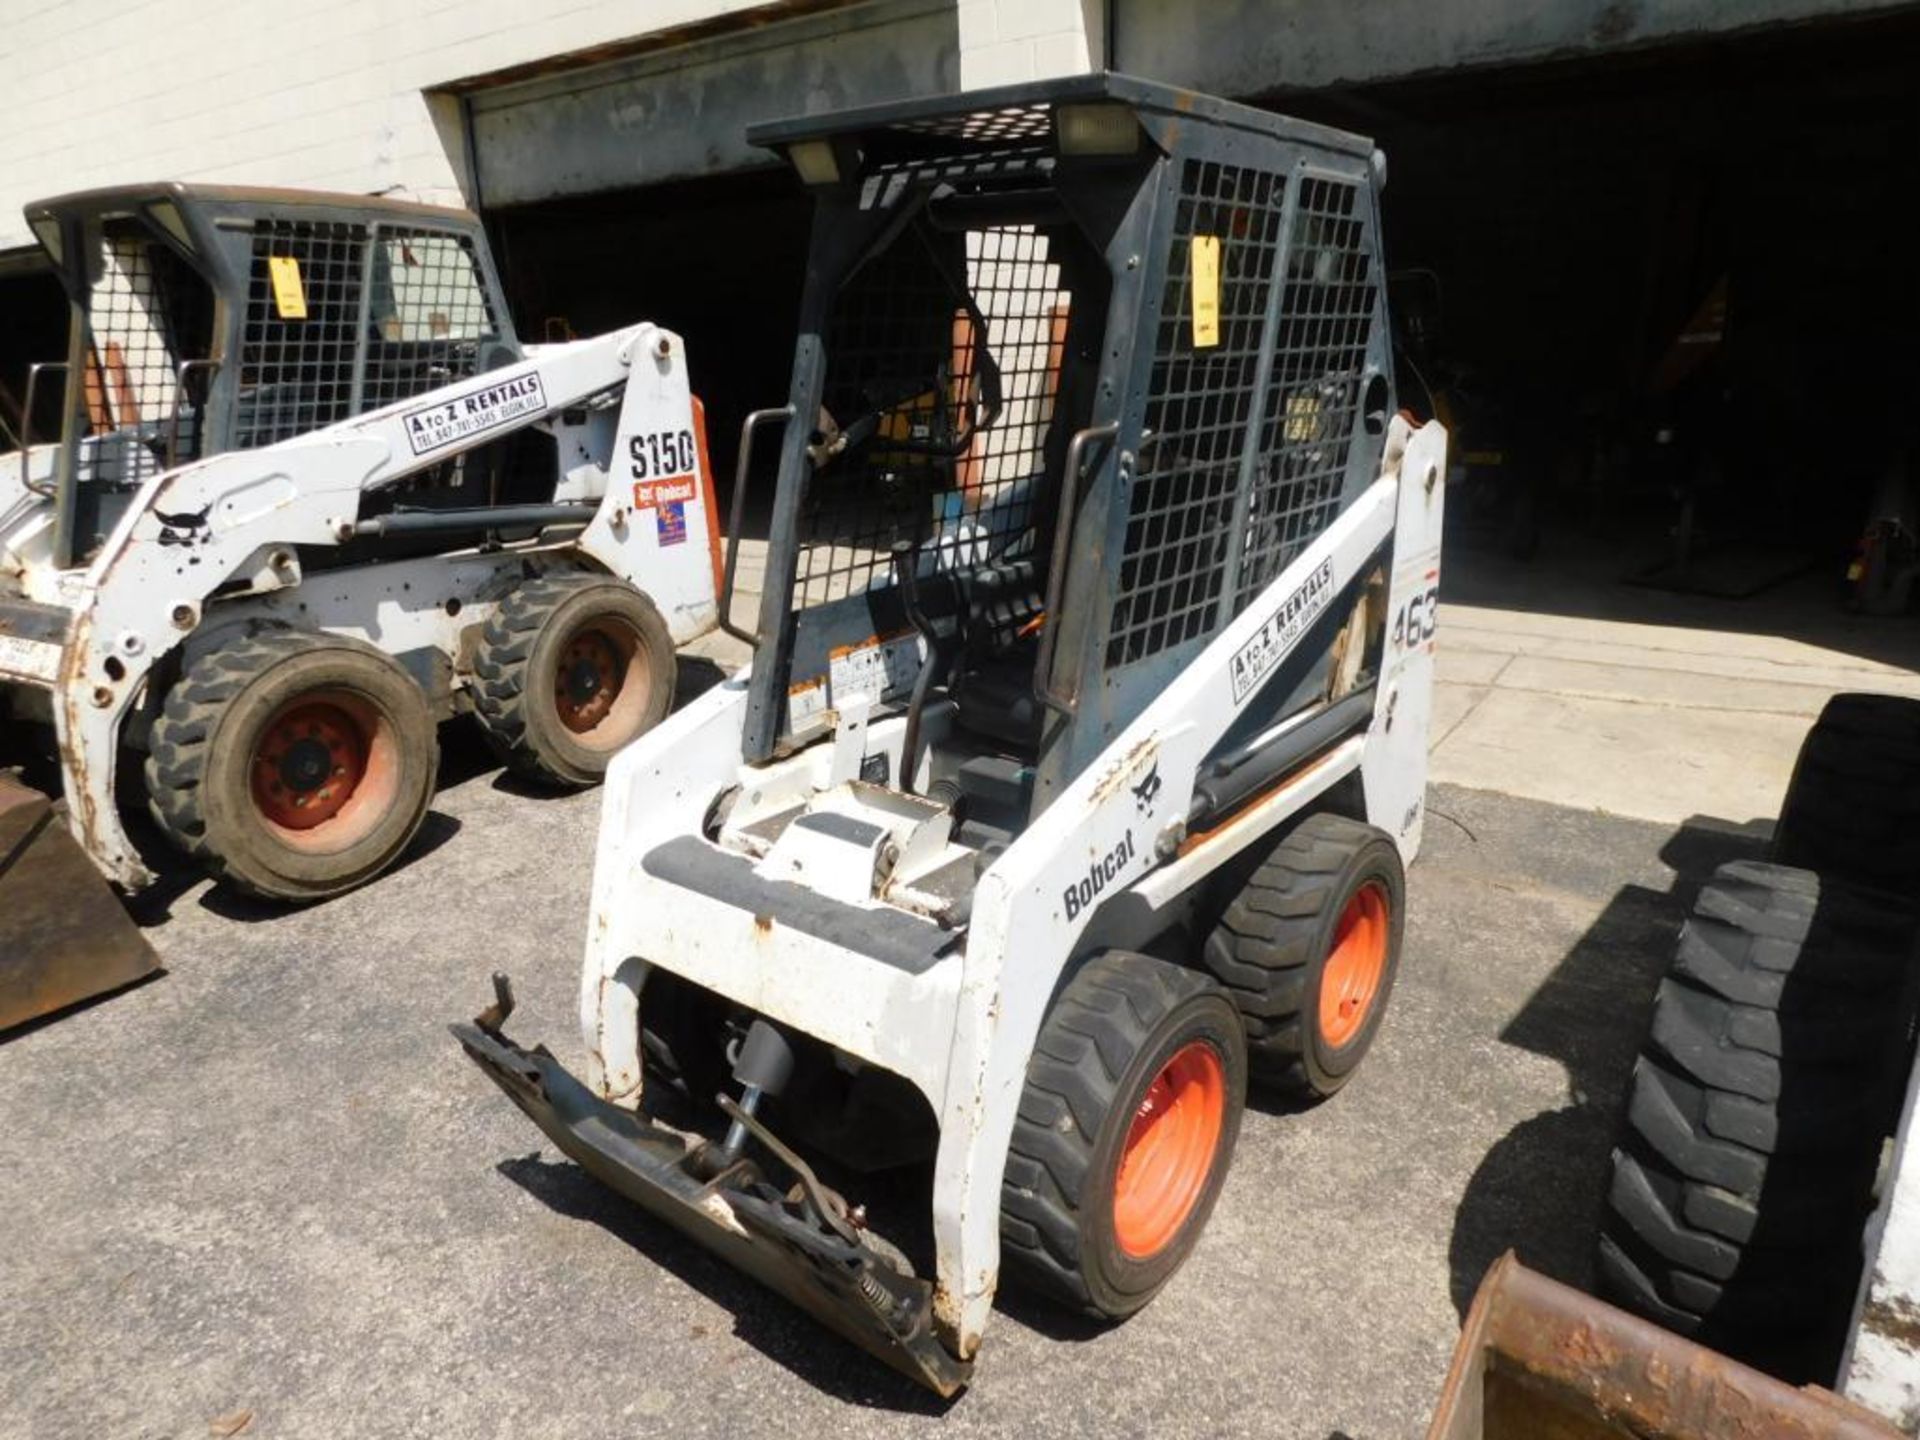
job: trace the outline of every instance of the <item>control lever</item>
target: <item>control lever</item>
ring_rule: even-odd
[[[925,645],[927,656],[918,673],[908,705],[902,742],[899,788],[903,793],[914,794],[918,768],[921,722],[925,703],[943,667],[943,648],[932,623],[919,605],[917,572],[920,547],[917,542],[898,540],[891,545],[891,565],[895,583],[900,592],[908,621]]]

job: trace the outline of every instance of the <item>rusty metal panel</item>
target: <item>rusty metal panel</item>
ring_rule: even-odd
[[[952,0],[871,0],[622,60],[470,92],[479,199],[488,209],[766,166],[770,157],[744,140],[747,123],[773,116],[817,113],[871,103],[947,93],[959,88],[958,27]]]
[[[156,955],[74,839],[46,796],[0,774],[0,1031],[138,981],[160,969]]]
[[[1476,1294],[1430,1427],[1427,1440],[1754,1440],[1893,1440],[1900,1434],[1879,1418],[1818,1387],[1796,1388],[1529,1270],[1509,1252],[1491,1268]]]

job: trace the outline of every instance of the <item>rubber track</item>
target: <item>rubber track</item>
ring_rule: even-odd
[[[1673,1329],[1712,1339],[1740,1357],[1789,1366],[1778,1347],[1784,1334],[1804,1357],[1832,1343],[1836,1318],[1843,1327],[1859,1268],[1859,1237],[1883,1140],[1896,1121],[1907,1040],[1906,962],[1913,939],[1912,917],[1901,904],[1784,866],[1738,861],[1722,868],[1697,901],[1655,1001],[1650,1039],[1635,1066],[1603,1216],[1598,1260],[1602,1282],[1624,1303]]]
[[[1777,862],[1910,896],[1920,893],[1920,700],[1888,695],[1850,693],[1833,696],[1804,741],[1776,828],[1773,857]]]
[[[1079,1269],[1078,1197],[1087,1183],[1098,1129],[1115,1102],[1124,1072],[1166,1014],[1209,982],[1197,974],[1145,956],[1113,952],[1091,959],[1062,991],[1043,1025],[1030,1061],[1003,1178],[1000,1214],[1003,1266],[1025,1284],[1091,1314],[1097,1314]]]
[[[1306,1041],[1302,1016],[1311,943],[1321,916],[1334,899],[1337,880],[1355,851],[1379,838],[1379,831],[1343,816],[1322,812],[1305,818],[1256,869],[1208,937],[1203,953],[1205,966],[1228,992],[1246,1023],[1250,1074],[1273,1087],[1304,1091],[1309,1087],[1303,1058]]]

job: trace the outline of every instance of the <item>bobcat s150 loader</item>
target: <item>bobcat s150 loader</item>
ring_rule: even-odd
[[[1117,1319],[1145,1305],[1194,1245],[1226,1174],[1249,1075],[1312,1097],[1338,1090],[1378,1033],[1401,944],[1405,868],[1421,838],[1446,437],[1395,416],[1377,211],[1382,162],[1366,140],[1121,76],[1088,76],[758,127],[818,197],[789,403],[750,418],[746,437],[780,436],[765,589],[750,666],[620,755],[608,775],[581,998],[586,1075],[504,1035],[511,988],[458,1036],[473,1060],[569,1154],[600,1178],[943,1395],[966,1384],[1002,1269],[1084,1311]],[[931,1164],[931,1203],[891,1231],[867,1205],[872,1171]]]
[[[74,315],[66,364],[38,368],[28,388],[62,384],[62,436],[0,458],[0,758],[65,798],[71,841],[43,795],[0,773],[0,1027],[137,978],[153,961],[115,906],[78,904],[75,886],[98,889],[73,845],[123,889],[145,885],[151,871],[121,822],[122,770],[143,767],[147,802],[162,835],[237,886],[279,900],[315,900],[371,879],[405,851],[435,789],[437,719],[471,708],[512,765],[561,786],[596,782],[613,753],[669,710],[676,645],[715,625],[718,539],[699,417],[678,338],[649,324],[559,346],[517,344],[478,222],[466,213],[372,198],[166,185],[85,193],[28,206],[27,219],[66,286]]]

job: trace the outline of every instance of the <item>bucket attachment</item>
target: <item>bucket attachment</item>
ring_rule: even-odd
[[[0,1032],[147,977],[160,969],[157,957],[44,794],[0,774]]]
[[[1817,1386],[1798,1389],[1527,1269],[1509,1251],[1488,1271],[1470,1309],[1426,1440],[1745,1440],[1766,1436],[1827,1437],[1831,1440],[1893,1440],[1900,1434],[1882,1419]]]
[[[470,1058],[571,1158],[598,1179],[915,1381],[949,1398],[966,1386],[973,1366],[948,1350],[931,1328],[932,1287],[867,1242],[838,1197],[821,1185],[806,1164],[737,1105],[728,1110],[792,1176],[790,1188],[780,1189],[753,1158],[726,1159],[724,1147],[661,1125],[597,1098],[540,1046],[524,1050],[501,1031],[513,1002],[505,977],[495,976],[497,1002],[473,1022],[449,1027]]]

